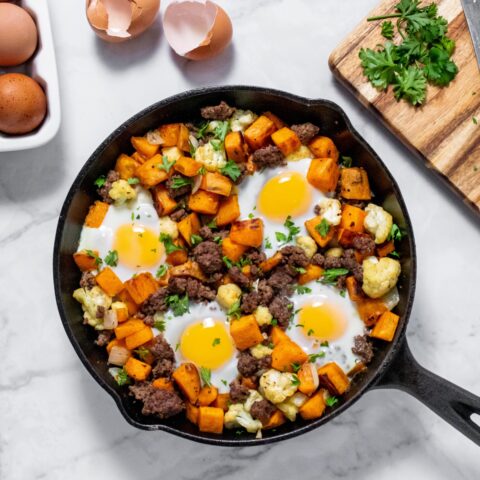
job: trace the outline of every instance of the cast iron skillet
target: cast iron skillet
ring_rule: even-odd
[[[413,303],[416,278],[416,258],[413,232],[407,210],[396,182],[378,156],[354,129],[343,111],[334,103],[324,100],[311,100],[271,89],[241,86],[230,86],[195,90],[174,96],[150,106],[128,120],[118,128],[99,146],[86,163],[75,180],[64,203],[58,223],[54,248],[53,267],[56,300],[64,328],[81,361],[99,384],[112,396],[126,420],[137,428],[148,430],[163,430],[199,442],[227,446],[257,445],[287,439],[318,427],[328,422],[355,403],[369,388],[397,388],[409,392],[480,446],[480,429],[469,417],[474,413],[480,413],[480,398],[425,370],[412,357],[405,338],[405,331]],[[129,139],[163,123],[197,118],[201,106],[218,104],[222,99],[235,106],[259,112],[269,110],[291,123],[310,121],[320,126],[322,134],[332,137],[342,154],[355,158],[355,163],[367,169],[377,203],[387,202],[397,224],[407,230],[408,236],[401,245],[402,273],[398,284],[401,299],[397,308],[401,318],[393,343],[380,342],[376,344],[376,354],[366,373],[356,379],[348,393],[335,408],[316,421],[287,423],[274,431],[265,431],[262,440],[247,434],[239,436],[227,430],[222,436],[204,434],[182,417],[161,421],[142,415],[140,405],[129,396],[127,390],[119,388],[108,373],[104,350],[94,346],[92,332],[82,324],[81,306],[72,298],[72,291],[79,286],[79,272],[72,259],[88,207],[96,197],[94,180],[111,168],[120,153],[131,151]]]

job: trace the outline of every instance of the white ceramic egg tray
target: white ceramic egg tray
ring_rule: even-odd
[[[37,49],[31,59],[21,65],[14,67],[0,67],[0,74],[7,73],[23,73],[35,79],[43,88],[47,97],[47,114],[45,119],[39,127],[30,133],[21,135],[5,135],[0,132],[0,152],[30,149],[43,145],[52,139],[56,134],[60,125],[60,104],[57,71],[47,0],[23,0],[15,3],[27,10],[33,17],[37,26],[39,39]]]

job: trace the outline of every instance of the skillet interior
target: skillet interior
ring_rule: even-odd
[[[399,347],[404,334],[413,301],[415,282],[415,249],[411,224],[397,184],[379,158],[353,128],[342,110],[334,103],[323,100],[310,100],[274,90],[260,88],[231,86],[196,90],[168,98],[149,107],[127,121],[110,135],[90,157],[75,180],[64,203],[58,223],[54,251],[53,264],[56,299],[63,325],[70,340],[82,362],[95,379],[113,398],[127,421],[138,428],[153,430],[161,429],[195,441],[220,445],[252,445],[276,441],[300,434],[317,427],[328,421],[353,404],[384,373]],[[402,273],[398,285],[401,295],[398,312],[402,317],[393,343],[377,343],[376,354],[366,373],[356,379],[351,389],[334,410],[313,422],[298,420],[294,423],[289,422],[274,431],[265,431],[263,439],[256,439],[250,434],[236,435],[234,431],[225,431],[224,435],[218,436],[198,432],[197,428],[181,417],[162,422],[141,414],[141,405],[130,397],[126,389],[119,388],[108,373],[104,349],[95,346],[93,329],[86,328],[82,323],[82,308],[71,296],[73,291],[78,285],[80,275],[71,255],[76,249],[83,222],[89,205],[97,198],[93,181],[112,167],[119,153],[132,151],[130,140],[131,135],[143,135],[146,131],[163,123],[195,119],[201,106],[217,104],[221,100],[241,108],[247,108],[258,112],[268,110],[278,115],[289,123],[313,122],[321,127],[321,133],[332,138],[342,154],[353,157],[356,164],[367,169],[377,205],[387,201],[395,222],[407,230],[409,238],[401,244]]]

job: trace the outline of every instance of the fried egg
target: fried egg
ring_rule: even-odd
[[[236,348],[229,332],[229,323],[225,313],[215,301],[208,304],[190,304],[189,311],[180,316],[174,316],[169,312],[165,317],[165,328],[164,335],[166,339],[174,349],[177,363],[190,362],[195,364],[199,370],[202,366],[211,371],[211,384],[217,388],[221,394],[229,391],[229,385],[238,375],[237,367]]]
[[[100,258],[105,259],[109,251],[116,251],[118,255],[118,265],[110,267],[122,281],[126,281],[135,274],[141,272],[150,272],[154,275],[158,268],[165,261],[165,253],[163,244],[159,240],[159,218],[154,206],[151,194],[146,190],[140,187],[136,187],[137,194],[136,198],[120,206],[110,205],[107,213],[100,227],[98,228],[83,227],[81,234],[78,250],[97,250]]]

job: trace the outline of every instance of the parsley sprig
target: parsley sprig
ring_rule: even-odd
[[[295,225],[290,216],[288,216],[285,221],[283,225],[287,230],[287,234],[280,232],[275,232],[275,236],[277,241],[282,243],[282,245],[286,244],[292,241],[296,235],[300,233],[301,229]]]
[[[182,247],[175,245],[171,236],[167,234],[163,233],[161,233],[159,239],[164,245],[166,254],[169,254],[179,250],[182,250]]]
[[[204,367],[200,367],[200,376],[203,382],[206,386],[211,386],[211,369]]]
[[[230,160],[229,159],[227,163],[220,171],[223,175],[228,176],[231,180],[235,182],[241,176],[242,172],[239,166],[234,161]]]
[[[174,316],[180,316],[185,313],[189,312],[189,298],[187,294],[182,297],[176,294],[167,296],[166,300],[166,304],[170,307]]]
[[[176,163],[175,160],[169,161],[168,157],[165,155],[163,155],[162,158],[162,163],[157,164],[157,167],[161,170],[163,170],[167,172],[167,174],[175,163]]]
[[[338,277],[349,274],[349,270],[345,268],[332,268],[330,269],[326,269],[323,273],[322,277],[319,281],[322,283],[329,285],[335,285],[337,281]]]

